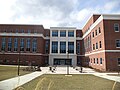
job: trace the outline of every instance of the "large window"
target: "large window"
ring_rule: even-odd
[[[120,65],[120,58],[118,58],[118,65]]]
[[[66,42],[60,42],[60,53],[66,53]]]
[[[60,37],[66,37],[66,31],[60,31]]]
[[[119,32],[119,25],[120,24],[116,23],[114,25],[114,30],[115,32]]]
[[[8,51],[11,51],[12,49],[12,38],[8,38]]]
[[[54,37],[58,37],[58,31],[52,31],[52,36]]]
[[[24,51],[24,38],[21,38],[20,43],[20,51]]]
[[[74,37],[74,31],[68,31],[68,37]]]
[[[35,37],[32,42],[32,51],[35,52],[37,51],[37,39]]]
[[[99,29],[99,33],[101,33],[101,28],[99,27],[98,31]]]
[[[116,47],[120,47],[120,40],[116,40]]]
[[[58,53],[58,42],[57,41],[53,41],[52,44],[52,53]]]
[[[68,42],[68,53],[74,53],[74,42]]]
[[[27,38],[26,43],[26,51],[30,51],[30,38]]]
[[[17,51],[18,49],[18,38],[15,38],[14,41],[14,51]]]
[[[46,41],[45,46],[45,53],[48,53],[49,51],[49,41]]]
[[[2,38],[2,46],[1,51],[5,51],[6,43],[6,39],[4,38]]]
[[[77,54],[80,54],[80,42],[77,42]]]

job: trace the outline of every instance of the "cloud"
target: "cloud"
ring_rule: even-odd
[[[0,2],[0,12],[1,10],[0,19],[0,23],[6,23],[23,24],[42,24],[45,28],[49,28],[53,26],[73,26],[78,28],[82,28],[90,16],[95,13],[95,14],[112,13],[120,13],[120,9],[117,8],[120,8],[120,1],[118,0],[91,0],[87,2],[86,2],[83,0],[10,0],[3,0],[1,1]]]

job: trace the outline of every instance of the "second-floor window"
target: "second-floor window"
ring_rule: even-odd
[[[99,43],[99,48],[102,48],[102,44],[100,40]]]
[[[45,53],[48,53],[49,51],[49,41],[46,41],[45,46]]]
[[[116,40],[116,47],[120,47],[120,40]]]
[[[81,53],[80,52],[80,42],[77,42],[77,54]]]
[[[68,42],[68,53],[74,53],[74,42]]]
[[[119,32],[119,25],[120,24],[116,23],[114,25],[114,30],[115,32]]]
[[[66,53],[66,42],[60,42],[60,53]]]
[[[98,43],[96,43],[96,49],[98,49]]]
[[[94,39],[94,32],[92,32],[92,36]]]
[[[58,41],[53,41],[52,44],[52,53],[58,53]]]

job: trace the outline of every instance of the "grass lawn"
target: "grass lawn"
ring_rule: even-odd
[[[27,84],[21,86],[22,89],[15,89],[18,90],[112,90],[112,87],[114,83],[114,81],[112,81],[100,78],[101,77],[97,77],[93,75],[74,75],[70,76],[60,75],[53,75],[49,74],[51,75],[43,75],[35,79],[28,83],[25,83]],[[120,90],[120,83],[116,83],[115,88],[114,90]]]
[[[18,71],[17,66],[16,67],[10,66],[0,66],[0,81],[3,80],[11,78],[17,76],[17,69]],[[22,75],[30,73],[29,71],[23,71],[22,68],[24,67],[20,67],[20,75]]]

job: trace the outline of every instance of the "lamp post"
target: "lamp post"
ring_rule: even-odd
[[[20,49],[19,51],[18,62],[18,77],[20,74],[19,75],[20,70]],[[20,48],[21,48],[21,47],[20,46]]]
[[[69,49],[67,52],[67,60],[68,58],[67,63],[67,75],[69,75],[69,62],[68,64],[69,56]]]

